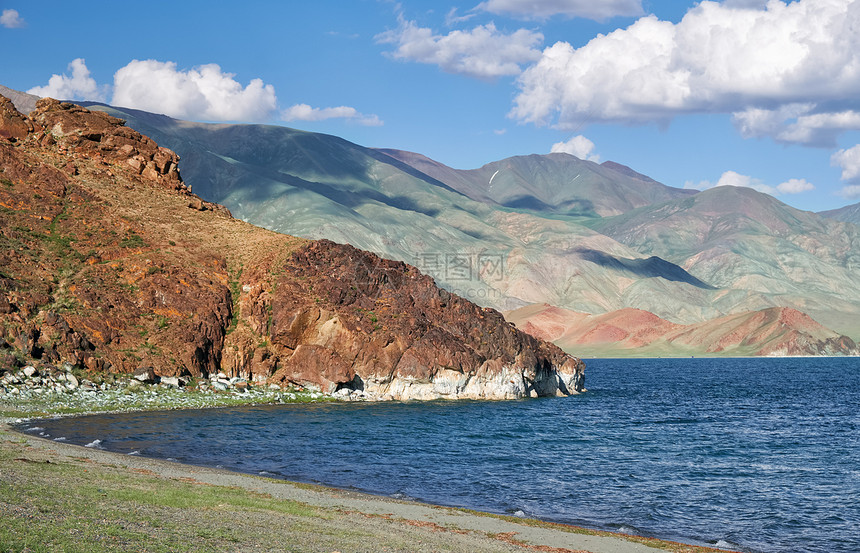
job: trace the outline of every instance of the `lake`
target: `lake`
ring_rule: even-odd
[[[22,429],[37,427],[51,437],[110,450],[420,500],[433,503],[523,516],[751,552],[857,553],[860,549],[860,358],[788,358],[784,359],[703,359],[587,360],[586,393],[571,397],[498,402],[458,401],[312,404],[107,415],[29,422]]]

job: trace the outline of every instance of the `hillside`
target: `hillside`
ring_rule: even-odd
[[[675,324],[642,310],[626,309],[598,315],[579,313],[546,305],[533,305],[507,313],[506,317],[520,328],[537,337],[554,342],[564,348],[580,351],[585,355],[644,356],[709,356],[860,355],[860,349],[852,339],[827,329],[799,311],[788,308],[773,308],[730,315],[692,325]]]
[[[668,200],[691,196],[695,191],[668,187],[617,163],[610,162],[598,164],[563,153],[540,155],[518,156],[487,164],[475,170],[456,170],[415,153],[389,149],[380,151],[413,167],[475,200],[497,206],[576,216],[608,216],[621,214],[636,208]]]
[[[515,330],[495,310],[483,309],[436,287],[431,279],[410,266],[328,241],[309,241],[261,229],[233,218],[228,210],[194,195],[179,175],[177,155],[108,115],[48,99],[40,100],[29,118],[22,115],[4,97],[0,102],[0,365],[9,368],[28,362],[51,365],[67,363],[96,371],[128,372],[153,371],[159,375],[205,375],[220,371],[258,382],[311,386],[329,392],[342,388],[397,398],[469,397],[504,398],[572,393],[582,386],[582,364],[556,347]]]
[[[860,302],[855,291],[860,289],[860,227],[792,208],[772,197],[747,188],[723,186],[704,191],[690,198],[662,203],[638,209],[622,215],[590,221],[590,227],[629,246],[642,254],[655,255],[679,265],[698,278],[720,289],[759,293],[770,298],[771,306],[790,307],[801,310],[826,326],[853,336],[860,336]],[[724,313],[738,313],[740,309],[724,309]]]
[[[325,238],[415,265],[444,288],[481,305],[499,309],[511,309],[534,303],[546,302],[582,311],[597,312],[634,305],[689,322],[722,313],[710,307],[713,291],[677,277],[685,271],[669,263],[651,263],[645,276],[630,268],[647,257],[566,217],[545,217],[538,213],[489,205],[471,199],[448,185],[382,152],[357,145],[337,137],[266,125],[220,125],[186,122],[144,112],[93,105],[97,108],[129,120],[129,125],[169,146],[182,157],[183,176],[199,196],[227,206],[236,217],[282,233],[314,239]],[[677,298],[693,298],[691,307],[680,303]]]
[[[818,213],[820,216],[845,222],[852,223],[856,225],[860,225],[860,203],[855,203],[838,209],[825,211]]]

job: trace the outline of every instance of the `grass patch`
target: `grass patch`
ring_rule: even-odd
[[[132,232],[122,239],[119,243],[119,247],[126,248],[142,248],[147,246],[147,244],[143,238],[136,233]]]
[[[0,435],[0,466],[4,466],[4,477],[14,473],[14,477],[0,480],[0,551],[7,552],[165,552],[210,552],[243,550],[242,544],[252,542],[277,544],[278,530],[297,527],[313,528],[315,519],[324,520],[330,516],[323,510],[291,500],[279,500],[270,496],[232,487],[203,485],[193,481],[170,479],[81,460],[49,457],[14,440],[12,436]],[[248,520],[273,521],[272,528],[262,531]]]

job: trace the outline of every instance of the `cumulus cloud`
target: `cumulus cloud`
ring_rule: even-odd
[[[493,23],[478,26],[468,31],[456,30],[444,35],[434,34],[431,29],[418,26],[414,21],[405,21],[401,15],[399,28],[376,35],[377,43],[397,45],[390,55],[398,59],[436,65],[448,73],[460,74],[483,79],[490,79],[521,74],[521,65],[538,60],[542,53],[536,48],[544,42],[542,33],[523,29],[507,34],[498,30]]]
[[[812,190],[815,188],[813,184],[803,179],[798,179],[794,178],[779,184],[777,187],[778,192],[782,194],[796,194]]]
[[[600,163],[600,156],[592,153],[595,147],[594,143],[583,135],[577,135],[564,142],[559,142],[552,145],[551,149],[551,153],[568,153],[581,159],[591,161],[595,163]]]
[[[281,119],[285,121],[320,121],[328,119],[339,118],[345,119],[361,125],[370,126],[380,126],[384,124],[377,115],[365,115],[359,112],[354,107],[343,106],[323,108],[314,108],[307,104],[296,104],[282,111],[281,115]]]
[[[839,150],[831,156],[831,165],[839,167],[842,170],[841,179],[845,181],[856,181],[860,180],[860,143],[851,148]]]
[[[721,186],[734,186],[751,188],[760,192],[774,196],[789,194],[796,194],[813,190],[815,186],[804,179],[793,178],[776,186],[767,185],[760,179],[738,173],[734,171],[726,171],[721,176],[719,180],[715,183],[706,180],[696,183],[689,181],[685,184],[685,188],[703,190],[710,188]]]
[[[860,34],[854,31],[860,23],[860,3],[852,0],[800,0],[786,4],[778,0],[770,0],[762,10],[760,2],[738,0],[722,4],[705,0],[689,10],[679,23],[660,20],[653,15],[640,18],[629,27],[598,36],[578,49],[563,41],[546,48],[538,62],[524,71],[518,81],[520,89],[510,116],[520,121],[571,129],[589,122],[664,123],[681,114],[714,112],[735,114],[735,123],[746,136],[772,136],[782,141],[821,145],[830,143],[842,130],[860,128]]]
[[[234,79],[234,74],[223,72],[217,64],[202,65],[188,70],[179,70],[174,62],[163,62],[151,60],[134,60],[114,74],[114,92],[112,101],[114,105],[134,108],[186,119],[214,121],[264,121],[269,119],[276,110],[277,102],[274,87],[263,83],[262,79],[253,79],[245,88]]]
[[[55,74],[49,79],[48,84],[44,86],[31,88],[26,92],[41,97],[50,97],[61,100],[78,100],[105,101],[107,93],[107,87],[98,85],[87,67],[83,58],[77,58],[68,65],[71,76],[65,74],[61,75]]]
[[[641,0],[603,0],[599,1],[591,0],[488,0],[476,6],[478,9],[497,14],[504,14],[526,19],[546,19],[555,15],[561,15],[569,17],[579,17],[597,20],[602,20],[617,16],[639,16],[644,13]]]
[[[860,198],[860,185],[850,185],[842,188],[837,194],[847,199],[855,199]]]
[[[19,12],[13,9],[4,9],[0,15],[0,25],[6,28],[23,28],[26,24],[23,18],[21,18]]]

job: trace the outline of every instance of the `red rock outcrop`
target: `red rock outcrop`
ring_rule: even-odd
[[[93,371],[202,376],[222,371],[259,382],[316,387],[330,393],[346,387],[393,398],[510,398],[573,393],[582,389],[583,364],[555,346],[516,330],[496,311],[478,307],[439,288],[415,268],[332,242],[310,242],[266,231],[233,219],[226,210],[192,195],[178,173],[178,156],[108,115],[44,98],[27,118],[0,100],[0,223],[0,365],[36,361],[46,364],[70,363]]]

